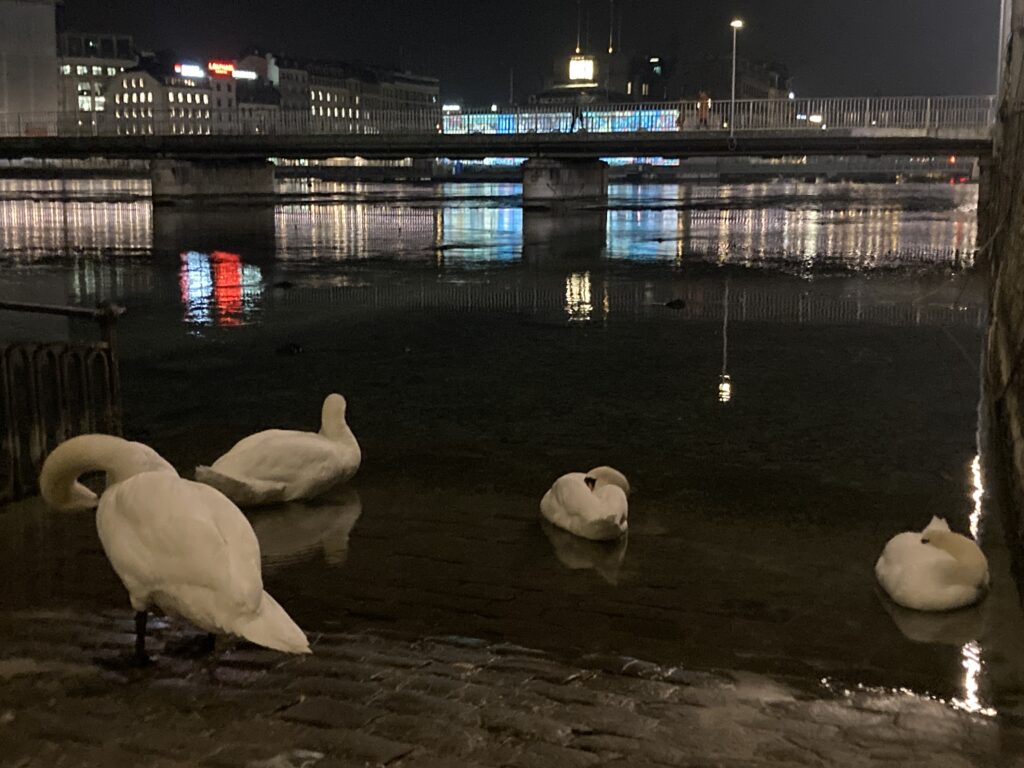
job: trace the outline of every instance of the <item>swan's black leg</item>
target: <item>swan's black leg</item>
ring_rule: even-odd
[[[146,653],[145,648],[145,638],[148,616],[148,612],[144,610],[136,612],[135,617],[136,640],[135,641],[135,661],[140,664],[144,664],[149,662],[149,658]]]
[[[216,635],[213,633],[208,633],[203,639],[201,652],[206,653],[212,653],[216,648]]]

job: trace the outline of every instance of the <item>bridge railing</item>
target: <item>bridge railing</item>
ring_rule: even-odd
[[[57,112],[33,114],[0,114],[0,136],[33,136],[246,135],[383,135],[450,134],[618,133],[727,131],[731,108],[730,101],[715,101],[705,108],[692,100],[670,102],[532,105],[501,111],[464,109],[444,112],[435,106],[413,109],[347,112],[333,108],[327,112],[299,110],[214,110],[198,106],[155,108],[149,105],[121,105],[99,112]],[[869,133],[961,131],[986,132],[994,121],[995,96],[944,96],[930,97],[819,98],[736,100],[734,129],[738,132],[847,130]]]

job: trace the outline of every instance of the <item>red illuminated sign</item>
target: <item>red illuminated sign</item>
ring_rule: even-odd
[[[209,73],[214,76],[225,77],[232,77],[236,69],[233,62],[212,60],[208,62],[207,68]]]

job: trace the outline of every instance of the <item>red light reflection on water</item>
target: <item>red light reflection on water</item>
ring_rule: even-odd
[[[242,324],[262,292],[262,277],[257,267],[244,264],[239,254],[217,250],[209,254],[193,251],[180,253],[181,265],[179,281],[181,296],[185,309],[185,319],[189,322],[201,325],[235,326]]]

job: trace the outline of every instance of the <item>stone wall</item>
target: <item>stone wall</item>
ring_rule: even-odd
[[[1009,40],[999,101],[992,162],[983,162],[979,206],[979,263],[990,275],[990,324],[987,342],[986,373],[994,442],[1001,454],[996,463],[1006,487],[1007,534],[1019,568],[1024,564],[1024,456],[1024,0],[1013,0]]]

